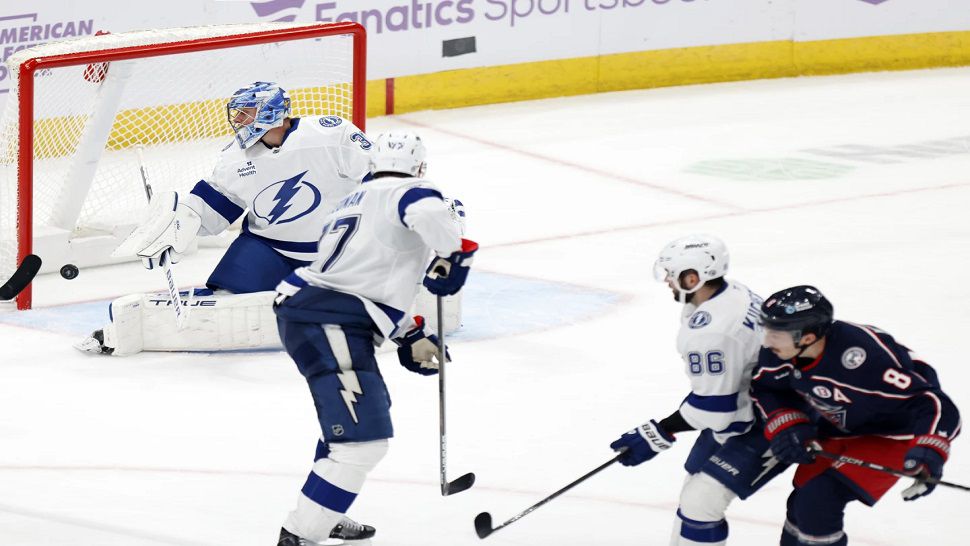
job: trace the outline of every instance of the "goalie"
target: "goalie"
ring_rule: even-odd
[[[166,253],[175,264],[198,235],[217,235],[242,216],[242,229],[208,278],[205,289],[196,289],[186,326],[178,332],[167,295],[137,294],[117,298],[109,307],[110,323],[75,345],[80,350],[103,354],[128,355],[147,350],[161,351],[212,350],[281,347],[271,306],[276,284],[295,269],[312,263],[324,218],[342,197],[356,188],[369,172],[371,141],[352,122],[337,116],[291,117],[290,98],[276,83],[256,82],[235,92],[227,104],[227,115],[236,139],[223,149],[210,178],[199,181],[189,193],[164,192],[152,198],[149,220],[130,235],[114,254],[141,257],[147,269],[155,268]]]

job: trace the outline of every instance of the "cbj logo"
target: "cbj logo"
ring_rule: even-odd
[[[321,192],[313,184],[301,179],[306,175],[307,170],[289,179],[274,183],[262,190],[255,198],[253,204],[253,211],[256,216],[265,220],[270,224],[283,224],[292,222],[309,214],[319,206],[322,200]]]

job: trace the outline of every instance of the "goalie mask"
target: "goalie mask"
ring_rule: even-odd
[[[402,133],[382,133],[377,138],[371,160],[371,172],[375,174],[383,172],[392,172],[420,178],[426,173],[426,149],[420,137],[412,132],[404,132]]]
[[[725,245],[720,239],[709,235],[698,235],[688,236],[675,240],[664,247],[654,265],[654,274],[657,281],[665,282],[670,278],[682,297],[697,291],[706,282],[713,279],[722,277],[728,272],[729,254]],[[687,289],[680,285],[680,277],[682,273],[691,269],[696,272],[700,281],[693,289]]]
[[[291,111],[290,99],[287,93],[275,83],[269,82],[256,82],[248,86],[237,90],[230,99],[227,105],[227,115],[229,123],[235,133],[236,140],[241,149],[245,149],[261,139],[268,130],[282,126],[285,118],[289,116]]]

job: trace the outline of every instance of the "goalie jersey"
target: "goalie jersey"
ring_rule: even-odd
[[[450,211],[436,187],[424,179],[383,177],[365,183],[341,200],[326,221],[319,244],[319,252],[312,264],[295,270],[294,274],[308,284],[356,296],[362,301],[369,315],[384,337],[392,337],[414,301],[433,249],[439,256],[448,256],[462,247],[459,228],[453,220]]]
[[[273,149],[259,142],[244,150],[232,143],[224,149],[211,176],[197,183],[189,195],[180,195],[180,199],[203,218],[199,235],[214,235],[220,233],[245,213],[242,230],[268,244],[284,256],[308,262],[315,256],[321,227],[330,211],[342,197],[354,190],[369,171],[371,143],[353,123],[336,116],[291,118],[291,125],[279,147]]]
[[[729,280],[712,298],[697,306],[690,304],[685,305],[681,327],[677,340],[677,347],[683,358],[686,372],[691,384],[691,391],[678,409],[685,421],[697,430],[710,429],[721,444],[729,437],[747,432],[753,424],[754,418],[749,390],[751,374],[757,362],[762,340],[762,333],[758,318],[762,299],[743,285]]]

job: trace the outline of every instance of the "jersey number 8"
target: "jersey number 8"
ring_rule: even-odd
[[[687,359],[690,373],[693,375],[700,375],[704,373],[706,368],[706,372],[711,375],[718,375],[724,372],[723,353],[717,350],[712,350],[702,355],[698,352],[691,352],[687,354]]]

